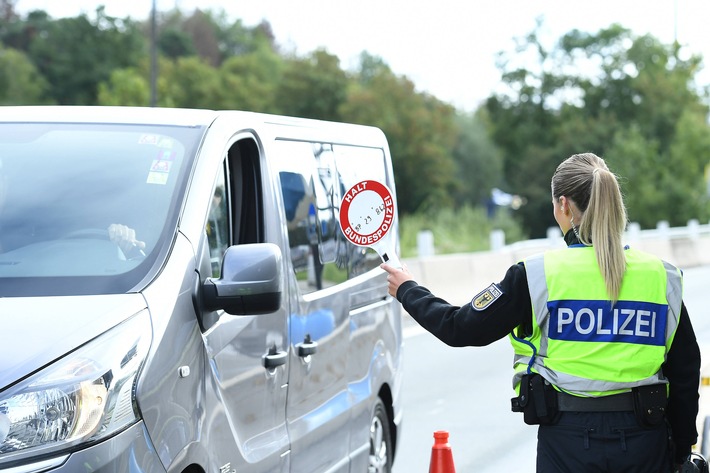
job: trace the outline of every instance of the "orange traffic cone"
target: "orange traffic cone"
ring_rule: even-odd
[[[449,434],[447,431],[434,431],[434,437],[435,441],[432,449],[429,473],[455,473],[455,468],[451,448],[448,442]]]

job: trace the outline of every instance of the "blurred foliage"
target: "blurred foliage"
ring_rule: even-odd
[[[347,90],[348,78],[345,72],[340,67],[339,59],[323,50],[317,50],[303,58],[287,58],[276,90],[275,99],[281,114],[300,117],[328,120],[340,120],[339,109],[347,98]]]
[[[438,252],[486,250],[491,229],[504,229],[508,243],[527,237],[542,237],[554,223],[550,206],[550,177],[559,163],[571,154],[592,151],[604,157],[613,171],[619,173],[631,220],[648,229],[663,219],[675,227],[694,217],[705,223],[710,217],[706,177],[710,158],[710,129],[708,125],[708,90],[694,82],[703,60],[676,44],[667,45],[648,35],[638,36],[617,24],[594,33],[572,30],[551,46],[540,41],[541,20],[533,31],[518,39],[516,49],[499,53],[499,66],[504,91],[491,95],[477,111],[462,111],[418,89],[408,77],[395,74],[382,59],[363,50],[357,65],[345,70],[336,56],[321,48],[301,56],[281,50],[267,21],[252,27],[230,20],[224,11],[195,11],[189,14],[176,9],[156,14],[157,106],[246,110],[378,126],[388,138],[397,188],[403,247],[407,256],[421,229],[432,228]],[[18,16],[11,2],[4,2],[0,27],[0,104],[150,105],[151,101],[151,22],[109,17],[101,6],[91,15],[53,19],[41,10]],[[521,196],[526,204],[515,211],[501,207],[493,219],[485,214],[493,188]]]
[[[114,70],[134,65],[147,51],[147,40],[140,31],[136,23],[129,19],[122,20],[105,15],[103,7],[99,7],[93,20],[85,15],[69,18],[51,19],[43,10],[29,13],[27,19],[3,22],[0,28],[0,39],[5,46],[17,49],[25,54],[49,84],[48,93],[50,99],[59,104],[91,105],[96,103],[99,84],[108,79]]]
[[[418,256],[418,244],[417,239],[420,232],[428,231],[432,233],[435,250],[435,254],[461,253],[490,250],[490,235],[493,230],[502,230],[505,235],[505,242],[509,243],[521,240],[528,239],[512,216],[508,209],[501,209],[491,220],[487,215],[485,209],[466,205],[457,209],[446,208],[436,212],[421,212],[414,214],[401,216],[399,220],[400,246],[401,257],[406,258]]]
[[[25,54],[14,49],[0,46],[0,105],[10,105],[20,103],[31,105],[53,103],[48,96],[49,84]]]
[[[504,181],[503,168],[503,156],[499,148],[488,137],[486,110],[482,108],[474,115],[461,113],[457,114],[456,121],[457,138],[452,152],[454,157],[456,182],[455,193],[455,201],[470,204],[486,205],[490,197],[492,187],[498,186]]]
[[[396,76],[381,59],[362,53],[359,69],[350,85],[347,101],[342,106],[340,112],[343,121],[377,126],[383,130],[387,137],[392,157],[400,212],[406,214],[444,207],[451,207],[454,203],[454,190],[456,180],[453,150],[457,132],[455,125],[455,109],[427,94],[417,92],[413,83],[405,77]]]
[[[544,235],[546,228],[554,224],[549,207],[550,177],[560,161],[575,153],[591,151],[605,158],[611,170],[620,175],[631,221],[639,222],[643,228],[655,227],[658,221],[665,220],[672,226],[684,226],[691,217],[706,222],[710,216],[710,206],[704,174],[710,162],[707,88],[698,87],[694,80],[701,64],[701,57],[682,53],[679,44],[665,45],[648,35],[638,37],[619,25],[613,25],[594,34],[574,30],[562,37],[556,47],[548,49],[539,41],[537,29],[520,41],[518,50],[513,54],[502,54],[499,66],[510,93],[492,96],[486,103],[494,141],[502,149],[506,182],[530,202],[520,210],[524,227],[536,236]],[[523,55],[537,57],[537,68],[529,68],[516,64],[516,58]]]

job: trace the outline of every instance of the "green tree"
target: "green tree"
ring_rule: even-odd
[[[165,104],[169,103],[176,107],[187,108],[198,108],[219,109],[223,108],[221,101],[222,96],[220,78],[218,70],[206,63],[199,57],[194,56],[179,58],[173,62],[161,62],[161,80],[163,84],[158,100]]]
[[[276,97],[284,66],[284,60],[268,47],[262,46],[252,52],[226,59],[219,70],[220,82],[220,102],[222,108],[254,111],[268,113],[279,113],[281,109]]]
[[[511,93],[492,95],[485,104],[492,139],[503,153],[503,169],[506,191],[523,196],[527,202],[519,211],[525,229],[535,237],[545,235],[547,228],[555,224],[549,209],[550,195],[549,189],[550,178],[557,162],[561,160],[556,152],[558,148],[555,131],[561,124],[558,96],[566,82],[566,75],[554,75],[550,70],[562,70],[548,66],[553,60],[553,52],[548,51],[538,38],[536,31],[527,36],[518,47],[512,57],[501,56],[500,65],[503,83],[509,87]],[[514,60],[516,56],[529,57],[533,51],[538,61],[536,70],[520,66]]]
[[[218,27],[210,13],[201,12],[199,9],[194,11],[192,15],[186,19],[183,25],[184,31],[192,37],[192,42],[199,56],[204,59],[207,63],[215,67],[219,66],[222,61],[222,55],[219,47],[218,32]]]
[[[576,32],[564,38],[565,50],[571,53],[582,51],[589,57],[601,61],[601,84],[597,85],[584,81],[586,122],[608,130],[606,143],[614,145],[606,151],[607,160],[629,181],[625,190],[630,219],[639,222],[644,227],[654,227],[659,219],[668,221],[673,225],[683,225],[691,218],[704,218],[707,214],[707,200],[703,171],[710,160],[707,147],[710,131],[707,122],[708,110],[703,100],[708,96],[694,86],[694,77],[699,69],[701,58],[696,56],[681,60],[679,44],[665,45],[650,35],[634,37],[629,30],[614,25],[596,35],[587,35]],[[688,202],[681,208],[677,205],[679,201]]]
[[[246,110],[269,113],[277,113],[276,93],[285,61],[264,42],[257,49],[250,53],[228,58],[219,68],[212,67],[197,55],[180,57],[173,59],[162,56],[158,58],[157,106]],[[150,90],[150,64],[145,57],[137,68],[116,69],[109,79],[100,84],[98,103],[106,105],[148,105]]]
[[[187,16],[180,10],[176,8],[168,12],[158,15],[158,43],[161,54],[173,59],[186,56],[197,55],[206,63],[214,67],[220,66],[222,59],[218,38],[220,26],[216,22],[212,13],[196,9],[191,15]],[[148,33],[150,26],[147,22],[143,29]]]
[[[29,105],[50,103],[46,96],[48,84],[24,53],[10,48],[4,48],[0,46],[0,105]]]
[[[669,150],[669,157],[665,167],[673,167],[673,178],[680,177],[680,179],[674,179],[675,184],[668,200],[675,203],[668,213],[671,225],[684,225],[691,219],[697,219],[706,223],[710,217],[710,196],[708,192],[708,182],[703,179],[710,164],[710,135],[705,114],[686,111],[677,122],[675,135]]]
[[[678,122],[674,140],[670,145],[668,152],[660,152],[661,140],[646,138],[638,126],[633,126],[616,134],[613,144],[607,155],[609,164],[620,176],[630,219],[637,222],[644,228],[654,228],[659,220],[666,220],[673,226],[683,226],[692,218],[705,221],[710,217],[707,190],[703,177],[710,155],[710,136],[707,125],[702,116],[687,113],[683,115]]]
[[[8,34],[10,41],[19,44],[51,86],[50,95],[58,104],[96,104],[99,82],[107,80],[114,69],[135,65],[146,50],[144,38],[133,21],[129,19],[122,20],[105,15],[103,7],[98,7],[95,18],[91,19],[84,15],[71,18],[61,18],[53,21],[43,12],[34,12],[29,15],[27,20],[13,26],[13,34]]]
[[[165,28],[160,31],[157,40],[157,47],[161,54],[171,59],[176,59],[180,57],[196,55],[196,49],[193,43],[192,37],[180,30],[173,28]]]
[[[0,0],[0,18],[4,21],[9,21],[17,17],[14,7],[17,0]]]
[[[160,56],[158,63],[159,74],[156,85],[157,91],[157,107],[204,108],[220,109],[222,93],[219,71],[208,65],[200,58],[196,56],[178,58],[174,61]],[[144,59],[139,67],[115,70],[108,81],[101,83],[99,89],[99,105],[126,105],[145,106],[149,105],[150,93],[149,73],[150,67],[148,61]]]
[[[456,168],[455,174],[457,183],[455,196],[457,205],[485,205],[494,187],[502,187],[503,181],[503,167],[502,154],[488,136],[486,126],[482,117],[486,113],[482,109],[477,115],[461,113],[457,115],[455,121],[458,132],[452,153]]]
[[[436,211],[443,207],[452,207],[456,182],[454,175],[456,170],[452,154],[458,131],[455,122],[455,108],[427,94],[417,92],[413,83],[407,78],[397,76],[379,59],[363,53],[361,60],[361,69],[355,80],[351,82],[347,100],[341,108],[341,116],[344,121],[377,126],[386,134],[392,156],[398,199],[399,210],[404,213]]]
[[[134,68],[127,68],[125,69],[117,69],[113,71],[108,81],[103,82],[99,84],[97,102],[98,105],[114,106],[147,106],[150,102],[150,85],[144,74],[142,74]]]
[[[212,12],[211,17],[215,25],[219,49],[222,55],[223,61],[231,57],[244,55],[256,52],[258,50],[267,49],[274,53],[278,53],[278,49],[276,45],[274,33],[269,22],[263,21],[254,27],[246,27],[240,19],[230,22],[224,12],[217,14]]]
[[[281,113],[287,115],[326,120],[340,120],[339,108],[346,101],[348,78],[340,66],[339,59],[321,48],[302,58],[289,58],[285,60],[282,76],[276,94],[276,102]]]
[[[32,11],[28,13],[26,20],[15,14],[13,8],[8,6],[8,10],[0,23],[0,40],[6,46],[27,53],[32,39],[46,29],[46,26],[51,20],[46,12],[39,10]]]
[[[273,52],[278,52],[271,26],[267,21],[263,21],[259,24],[253,27],[244,26],[242,20],[231,21],[224,10],[211,10],[203,11],[196,9],[190,16],[186,16],[178,8],[159,16],[159,31],[164,32],[171,31],[170,35],[175,36],[174,40],[182,44],[185,52],[179,56],[183,56],[189,53],[198,55],[207,63],[215,67],[219,66],[228,58],[250,54],[265,47]],[[147,36],[149,29],[149,25],[145,23],[144,30]],[[179,57],[176,55],[167,54],[168,50],[162,50],[168,57]],[[174,48],[180,45],[174,43]]]
[[[562,37],[556,47],[548,50],[541,44],[536,31],[527,36],[515,54],[506,56],[501,64],[504,82],[509,85],[510,93],[491,96],[486,105],[495,142],[504,150],[505,178],[515,192],[527,196],[529,204],[522,209],[525,226],[535,236],[542,236],[547,226],[553,225],[549,205],[549,179],[557,164],[573,153],[591,151],[605,157],[614,171],[628,175],[625,192],[631,219],[653,227],[658,219],[675,222],[686,217],[668,203],[685,196],[701,203],[692,212],[702,216],[703,205],[697,193],[705,187],[702,172],[686,173],[677,169],[703,169],[709,160],[704,148],[705,138],[710,132],[706,122],[708,111],[704,101],[708,96],[695,86],[694,79],[700,63],[700,57],[681,58],[679,45],[664,45],[649,35],[638,37],[619,25],[613,25],[594,34],[574,30]],[[533,51],[539,60],[535,68],[515,67],[515,57]]]

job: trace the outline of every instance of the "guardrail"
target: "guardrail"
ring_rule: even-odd
[[[442,255],[435,255],[433,242],[428,234],[418,239],[420,246],[420,256],[403,260],[418,282],[452,303],[463,303],[470,299],[472,295],[491,283],[500,281],[509,267],[530,255],[554,248],[564,248],[565,244],[558,227],[548,229],[546,238],[526,240],[505,245],[503,232],[495,231],[490,235],[491,250],[479,252]],[[630,223],[625,234],[624,242],[632,247],[651,253],[683,269],[696,266],[710,265],[710,224],[701,224],[696,220],[692,220],[684,227],[670,227],[666,221],[660,221],[655,229],[641,229],[637,223]]]

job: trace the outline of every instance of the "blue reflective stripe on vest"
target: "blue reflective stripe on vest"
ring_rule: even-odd
[[[612,309],[608,301],[592,301],[565,300],[549,302],[547,307],[550,313],[548,337],[560,340],[641,344],[661,346],[665,345],[666,337],[666,325],[668,306],[653,303],[629,301],[618,301]]]

